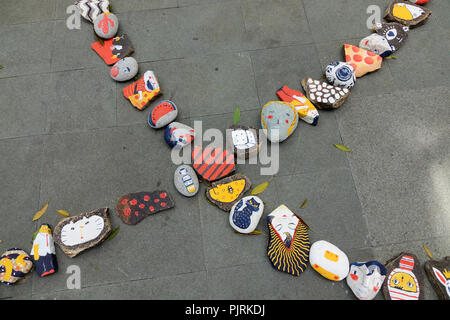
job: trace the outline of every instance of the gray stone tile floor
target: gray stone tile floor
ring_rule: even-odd
[[[196,198],[184,198],[176,192],[172,182],[174,167],[161,130],[153,130],[146,124],[148,111],[136,111],[122,95],[121,90],[127,84],[115,83],[108,75],[109,69],[89,46],[95,40],[90,24],[82,20],[80,31],[66,28],[67,8],[74,0],[0,0],[0,91],[0,193],[0,252],[12,247],[31,248],[31,236],[42,221],[55,225],[61,217],[55,211],[62,208],[74,214],[107,206],[111,209],[112,226],[122,228],[115,238],[71,260],[57,247],[60,272],[47,278],[33,277],[13,287],[0,286],[0,299],[355,299],[345,282],[332,283],[310,269],[297,278],[274,270],[266,257],[267,229],[264,216],[258,226],[263,235],[244,236],[234,233],[228,223],[228,215],[205,201],[203,184]],[[345,251],[352,262],[374,259],[384,262],[404,250],[413,252],[425,263],[424,243],[438,259],[450,254],[450,159],[449,136],[450,38],[449,1],[431,1],[427,6],[434,12],[427,24],[411,31],[407,42],[396,55],[398,59],[384,60],[382,69],[359,79],[348,100],[340,109],[330,112],[322,111],[317,128],[301,122],[293,136],[280,145],[280,170],[262,196],[267,206],[265,215],[282,203],[301,215],[311,227],[310,240],[329,240]],[[382,13],[390,0],[110,0],[119,18],[121,32],[129,35],[136,49],[134,55],[142,69],[154,69],[165,93],[159,99],[173,99],[180,109],[179,120],[188,124],[201,119],[204,128],[226,129],[232,122],[236,104],[242,109],[241,123],[259,127],[259,110],[265,102],[277,99],[275,92],[284,84],[298,90],[303,77],[321,77],[323,68],[330,62],[343,59],[343,43],[358,44],[360,39],[370,33],[366,26],[368,5],[380,5]],[[124,193],[160,188],[167,188],[177,202],[174,209],[148,218],[136,226],[124,225],[115,212],[115,200]],[[81,268],[81,290],[68,290],[66,268],[75,264]],[[239,171],[249,176],[255,186],[269,178],[260,174],[260,165],[239,165]],[[50,198],[48,212],[40,221],[32,222],[32,216]],[[426,279],[425,299],[438,299]],[[353,151],[345,153],[333,147],[334,142],[345,145]],[[304,199],[310,200],[305,209],[299,209]]]

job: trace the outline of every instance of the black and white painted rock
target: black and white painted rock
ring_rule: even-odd
[[[107,0],[78,0],[74,3],[78,8],[82,17],[87,20],[89,20],[92,24],[99,14],[105,13],[109,12],[109,1]]]
[[[13,285],[17,282],[25,277],[32,270],[33,264],[31,257],[27,253],[21,249],[16,248],[12,248],[3,253],[0,257],[0,283],[8,285]]]
[[[111,226],[108,208],[101,208],[88,213],[84,213],[62,219],[56,226],[54,230],[54,240],[68,257],[72,258],[84,251],[100,244],[107,238],[111,231]]]
[[[221,209],[225,211],[229,212],[235,203],[239,201],[243,196],[251,187],[251,181],[245,176],[241,174],[236,174],[212,183],[206,190],[206,196],[209,201],[214,204]]]
[[[151,192],[143,192],[126,194],[120,197],[117,202],[116,207],[119,216],[125,224],[135,225],[150,215],[169,209],[174,207],[174,202],[168,192],[164,190],[159,190]]]
[[[392,52],[396,52],[404,44],[408,37],[409,27],[395,22],[389,23],[377,23],[374,27],[375,33],[385,38],[388,42],[391,48]]]
[[[446,256],[442,261],[431,260],[427,261],[424,266],[427,276],[437,294],[441,300],[450,300],[450,256]]]
[[[117,16],[112,13],[103,13],[99,15],[96,18],[93,23],[94,25],[94,30],[97,35],[101,38],[105,39],[109,39],[114,37],[118,31],[119,25],[119,21],[117,17]]]
[[[161,128],[167,125],[175,120],[178,114],[178,109],[174,102],[168,100],[164,100],[159,103],[151,108],[149,114],[148,123],[152,128],[157,129]]]
[[[187,197],[191,197],[197,194],[199,190],[199,181],[195,172],[193,168],[187,165],[182,165],[177,167],[174,174],[174,184],[176,189],[183,195]]]
[[[374,33],[364,38],[360,41],[359,47],[374,53],[382,57],[383,58],[390,56],[393,52],[393,51],[389,43],[386,38],[376,33]]]
[[[345,62],[336,61],[328,65],[325,70],[325,74],[328,82],[332,85],[338,87],[350,89],[354,87],[356,79],[355,71],[352,66]],[[331,94],[327,97],[331,97]]]
[[[30,255],[31,255],[35,268],[36,272],[42,277],[58,272],[58,267],[54,243],[51,226],[47,224],[43,224],[38,231],[34,240]]]
[[[110,76],[115,80],[121,82],[130,80],[134,78],[138,72],[138,64],[136,60],[132,57],[125,57],[114,64],[110,71]]]
[[[432,11],[428,8],[405,1],[400,1],[396,0],[387,7],[384,18],[389,21],[397,22],[410,28],[413,28],[421,25],[425,23],[431,15]]]
[[[307,98],[319,109],[335,109],[340,107],[345,101],[350,94],[350,90],[349,89],[337,87],[311,78],[304,78],[301,83],[306,93]]]
[[[264,210],[264,203],[259,197],[255,196],[248,196],[244,197],[234,204],[230,211],[229,221],[231,226],[239,233],[247,234],[253,232],[256,228],[258,224],[262,214]]]
[[[238,125],[233,125],[227,129],[226,134],[226,138],[227,144],[237,157],[243,159],[247,159],[253,157],[257,155],[259,151],[261,143],[259,137],[258,130],[253,127]]]
[[[182,148],[188,145],[193,141],[195,137],[195,133],[194,129],[184,124],[177,122],[172,122],[165,128],[164,138],[166,142],[170,147],[175,148]]]
[[[292,104],[281,101],[271,101],[264,105],[261,111],[261,125],[268,140],[274,143],[278,143],[283,141],[293,134],[298,124],[298,114],[295,108]]]

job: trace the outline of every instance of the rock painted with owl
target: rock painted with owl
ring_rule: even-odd
[[[374,29],[377,34],[382,37],[388,42],[392,52],[396,52],[407,40],[409,31],[409,27],[395,22],[389,23],[379,23],[375,24]]]
[[[309,259],[310,243],[307,225],[285,205],[281,205],[267,216],[267,220],[269,232],[269,238],[267,250],[268,257],[274,268],[282,272],[285,272],[294,276],[299,276],[306,269]]]
[[[206,196],[209,201],[221,209],[225,211],[229,212],[235,203],[239,201],[243,196],[251,187],[251,181],[245,176],[241,174],[236,174],[212,183],[206,190]]]
[[[279,143],[287,139],[296,130],[298,123],[298,114],[295,108],[292,104],[280,101],[271,101],[264,105],[261,111],[261,125],[268,140],[274,143]]]
[[[446,256],[442,261],[431,260],[427,261],[424,266],[427,276],[440,300],[450,300],[450,256]]]
[[[248,196],[241,199],[235,204],[233,206],[230,211],[229,221],[231,226],[239,233],[248,234],[254,232],[258,224],[262,214],[264,210],[264,206],[263,202],[259,197],[255,196]]]
[[[107,238],[111,231],[111,226],[108,208],[101,208],[88,213],[84,213],[62,219],[56,226],[54,230],[54,240],[68,257],[72,258],[84,251],[100,244]]]

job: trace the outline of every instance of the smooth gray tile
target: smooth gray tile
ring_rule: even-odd
[[[2,1],[2,9],[0,13],[0,25],[17,24],[41,21],[50,20],[52,19],[54,10],[56,4],[56,0],[44,0],[40,1],[30,0],[17,0],[13,1]]]

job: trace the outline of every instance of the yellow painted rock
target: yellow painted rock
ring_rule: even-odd
[[[245,176],[241,174],[235,174],[235,175],[225,178],[213,183],[206,191],[206,195],[208,200],[220,208],[225,211],[230,211],[233,205],[243,197],[244,193],[250,189],[251,185],[251,181]]]

